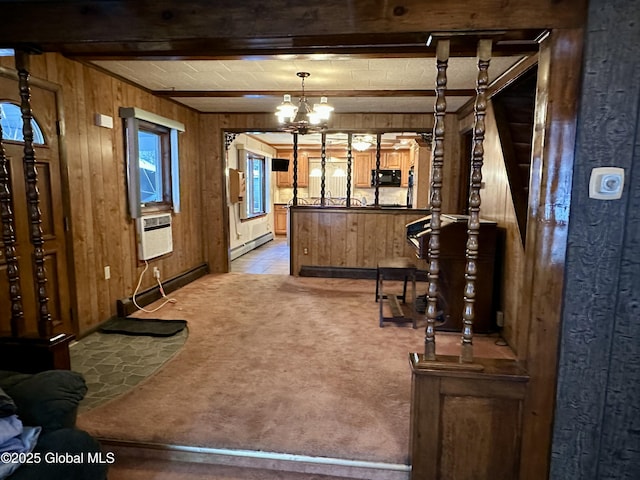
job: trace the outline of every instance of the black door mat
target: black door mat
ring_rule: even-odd
[[[187,320],[170,320],[154,319],[126,318],[118,317],[109,320],[99,328],[100,333],[164,337],[172,336],[181,331],[187,326]]]

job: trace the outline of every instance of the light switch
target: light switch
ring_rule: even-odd
[[[595,199],[612,200],[621,198],[624,185],[624,169],[617,167],[597,167],[592,169],[589,187],[589,197]]]

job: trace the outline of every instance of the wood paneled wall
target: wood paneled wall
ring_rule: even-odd
[[[71,286],[79,335],[116,314],[116,300],[132,295],[144,266],[137,261],[135,225],[128,214],[123,129],[117,112],[120,106],[137,107],[185,123],[186,131],[179,135],[181,191],[181,212],[173,217],[173,254],[151,262],[160,268],[163,280],[175,276],[205,261],[202,240],[202,203],[201,199],[202,159],[199,144],[198,113],[166,100],[157,98],[146,92],[89,67],[56,54],[47,54],[32,57],[31,73],[34,81],[44,80],[58,86],[58,97],[61,126],[61,142],[66,214],[69,218],[72,259],[73,281]],[[114,128],[110,129],[94,126],[95,113],[113,116]],[[144,278],[141,289],[149,288],[156,283],[149,272]],[[2,58],[1,66],[14,68],[13,58]],[[104,268],[107,264],[111,270],[111,279],[104,280]]]
[[[297,276],[302,266],[325,266],[355,268],[376,268],[378,261],[390,257],[415,257],[415,251],[406,239],[406,224],[430,213],[426,210],[409,210],[403,211],[386,209],[360,208],[333,208],[291,207],[290,212],[291,240],[291,272]]]

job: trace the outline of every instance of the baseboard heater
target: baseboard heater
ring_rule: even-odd
[[[231,261],[268,242],[274,240],[274,234],[271,232],[269,232],[255,239],[234,248],[230,250],[230,259]]]
[[[208,264],[204,263],[175,277],[162,282],[163,290],[167,293],[174,291],[204,275],[209,273],[209,268]],[[144,291],[140,292],[136,295],[136,303],[143,307],[152,303],[162,297],[156,283],[154,286]],[[138,310],[132,300],[132,296],[127,298],[117,300],[117,315],[120,317],[125,317],[137,311]]]

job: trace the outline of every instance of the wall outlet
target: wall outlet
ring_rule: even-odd
[[[308,255],[308,248],[305,247],[303,250],[303,254],[306,255]]]
[[[504,327],[504,313],[501,311],[497,311],[496,314],[496,325],[501,328]]]
[[[110,271],[110,266],[105,266],[104,269],[104,278],[105,280],[109,280],[111,276]]]
[[[158,267],[153,267],[153,274],[154,278],[159,279],[160,279],[160,271]]]

